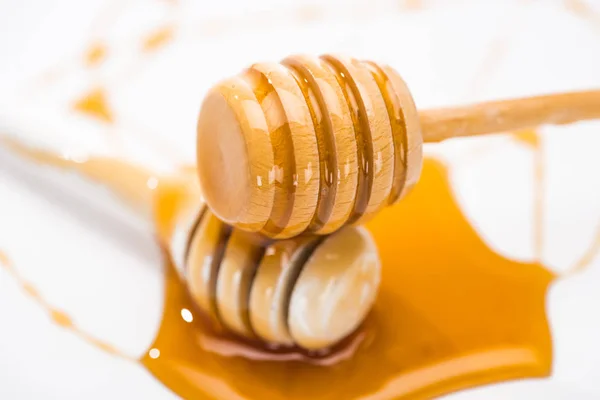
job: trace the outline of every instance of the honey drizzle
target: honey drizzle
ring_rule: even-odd
[[[537,261],[541,260],[543,253],[543,235],[545,223],[544,222],[545,198],[545,180],[544,173],[545,169],[544,158],[540,134],[537,130],[524,130],[512,133],[513,139],[522,144],[532,149],[533,155],[533,219],[533,235],[534,257]]]
[[[534,229],[534,255],[536,260],[541,261],[543,254],[543,235],[545,224],[544,218],[545,202],[545,197],[544,172],[545,168],[544,159],[544,155],[541,148],[541,144],[537,132],[534,132],[536,139],[534,146],[533,160],[534,164],[534,208],[534,221],[533,225]]]
[[[594,238],[591,244],[583,254],[564,275],[566,276],[581,272],[591,264],[600,253],[600,221],[597,226],[596,231]]]
[[[72,318],[66,313],[54,307],[46,301],[34,285],[22,277],[14,267],[11,261],[6,254],[0,251],[0,266],[4,267],[27,296],[29,296],[38,306],[44,310],[53,323],[78,337],[93,347],[116,357],[132,361],[134,360],[129,356],[120,351],[112,345],[94,336],[78,327]]]

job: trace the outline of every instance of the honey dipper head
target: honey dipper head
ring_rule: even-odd
[[[190,294],[198,308],[232,332],[249,339],[282,346],[297,346],[307,349],[323,349],[334,345],[354,331],[366,317],[376,298],[380,280],[380,263],[375,244],[365,228],[348,227],[326,237],[305,237],[269,242],[255,235],[229,227],[208,211],[199,212],[197,223],[182,224],[191,228],[189,241],[183,257],[175,259],[184,259],[183,272]]]
[[[417,111],[406,85],[396,72],[388,67],[339,56],[326,55],[319,58],[304,56],[292,56],[279,63],[257,63],[236,76],[221,82],[209,91],[200,110],[197,132],[197,159],[200,184],[208,206],[222,220],[243,230],[261,233],[272,238],[289,238],[303,233],[328,234],[347,224],[364,221],[385,206],[399,200],[418,181],[422,160],[422,142]]]

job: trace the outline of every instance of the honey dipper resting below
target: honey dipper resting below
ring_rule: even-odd
[[[203,203],[191,180],[182,184],[164,182],[157,191],[157,205],[167,204],[174,196],[184,200],[179,202],[172,218],[174,222],[172,233],[164,235],[174,259],[175,266],[187,283],[188,290],[197,307],[214,322],[244,338],[259,341],[271,346],[295,346],[311,350],[317,350],[333,346],[353,332],[363,321],[374,303],[379,287],[381,273],[378,252],[371,236],[364,228],[349,227],[326,237],[314,236],[275,241],[231,227],[218,220]]]
[[[363,222],[383,208],[400,200],[418,181],[422,165],[422,143],[439,141],[447,138],[516,130],[548,123],[565,123],[600,117],[600,91],[581,92],[488,103],[468,107],[418,112],[406,84],[392,68],[345,57],[327,55],[320,57],[292,56],[279,63],[259,63],[218,84],[207,94],[200,112],[197,131],[197,152],[198,172],[202,191],[209,207],[220,219],[243,230],[260,233],[273,238],[289,238],[303,233],[328,234],[347,224]]]

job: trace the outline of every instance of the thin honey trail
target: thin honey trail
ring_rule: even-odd
[[[543,247],[545,227],[544,213],[545,207],[545,168],[544,153],[540,133],[536,130],[524,130],[513,134],[513,138],[531,149],[533,158],[533,232],[534,260],[541,261],[543,254]]]
[[[544,220],[545,201],[544,190],[544,164],[543,153],[540,144],[538,143],[534,151],[534,228],[534,253],[537,260],[541,261],[544,249],[543,246],[543,237],[545,225]]]
[[[532,150],[533,156],[533,229],[532,233],[533,237],[534,259],[539,261],[543,258],[545,224],[544,219],[545,201],[546,197],[545,192],[545,154],[543,149],[541,133],[537,130],[526,130],[512,133],[509,135],[519,143],[523,144]],[[592,264],[600,251],[600,221],[598,221],[598,226],[591,244],[583,253],[583,254],[571,267],[567,268],[566,272],[563,276],[569,276],[573,274],[581,272]],[[460,162],[467,164],[483,156],[486,152],[494,149],[493,145],[485,142],[471,149],[465,154],[461,155]]]
[[[584,251],[582,256],[574,263],[572,267],[568,269],[564,276],[569,276],[581,272],[590,266],[594,262],[596,258],[600,253],[600,222],[599,220],[593,240],[589,247]]]
[[[45,311],[52,323],[73,334],[91,346],[113,356],[131,361],[136,361],[133,359],[109,343],[102,340],[79,328],[73,319],[66,313],[48,303],[36,288],[35,286],[21,276],[6,253],[0,251],[0,264],[12,277],[24,293],[42,309]]]

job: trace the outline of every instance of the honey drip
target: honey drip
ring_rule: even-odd
[[[165,298],[162,322],[154,342],[139,362],[163,383],[183,398],[258,399],[349,398],[374,399],[405,398],[428,398],[479,385],[511,379],[548,376],[552,365],[552,343],[544,306],[547,289],[556,276],[541,264],[511,261],[489,249],[468,222],[453,197],[446,165],[433,159],[425,159],[421,181],[405,200],[384,210],[367,225],[377,243],[383,265],[381,289],[376,305],[364,324],[340,346],[329,351],[309,354],[296,350],[267,349],[246,343],[211,325],[196,309],[169,259],[165,253]],[[145,190],[150,174],[126,174],[131,186],[145,193],[137,202],[154,202],[159,238],[169,238],[179,199],[186,193],[182,187],[184,180],[168,179],[156,182],[156,190]],[[6,255],[0,252],[0,259],[28,295],[42,306],[55,323],[96,347],[120,357],[128,358],[111,346],[79,330],[68,315],[48,305],[35,288],[18,275]],[[13,150],[36,161],[64,168],[80,168],[81,164],[47,153],[28,151],[13,145]],[[129,171],[132,167],[121,161],[104,159],[104,164],[96,164],[97,172],[88,176],[101,182],[112,177],[120,168]],[[596,239],[572,271],[582,270],[600,251],[600,225]],[[127,199],[132,193],[109,181],[104,181]]]
[[[163,47],[167,44],[173,39],[174,34],[174,30],[172,26],[167,26],[161,28],[156,31],[151,33],[147,36],[143,42],[142,47],[143,51],[147,53],[155,51]]]
[[[98,42],[99,43],[94,43],[90,45],[85,54],[84,60],[86,65],[90,67],[96,66],[103,62],[106,59],[108,51],[106,46],[102,43]]]
[[[100,88],[96,88],[86,94],[75,102],[73,106],[73,110],[90,116],[107,123],[114,123],[114,118],[113,113],[108,104],[104,90]]]

